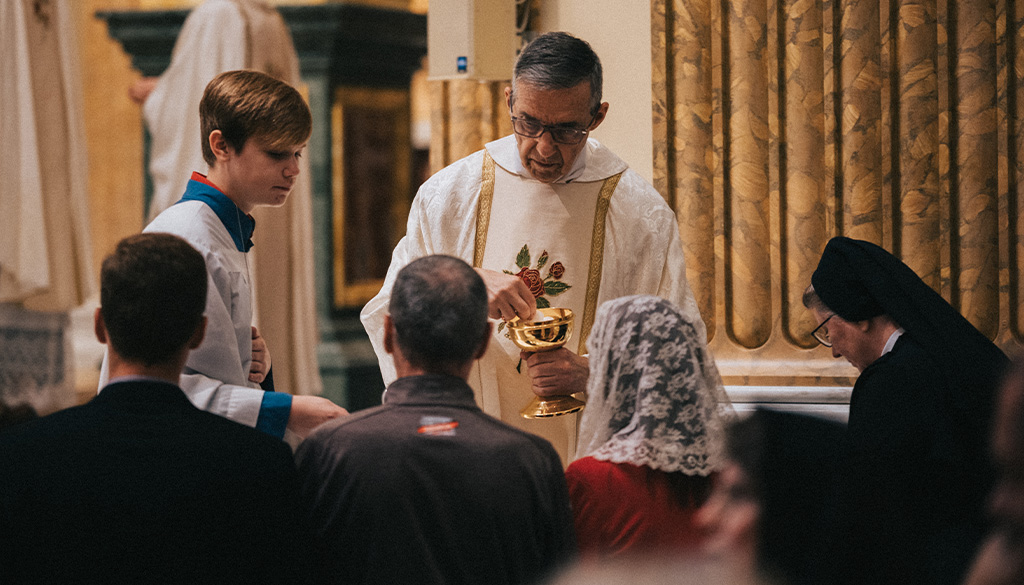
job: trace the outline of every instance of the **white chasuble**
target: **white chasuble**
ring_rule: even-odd
[[[571,308],[576,316],[573,336],[566,348],[582,354],[596,308],[603,302],[626,295],[651,294],[670,300],[690,315],[703,342],[707,334],[686,278],[686,269],[675,214],[658,192],[620,158],[591,137],[564,179],[552,185],[540,184],[523,168],[513,134],[487,144],[484,149],[453,163],[422,184],[411,207],[406,233],[395,249],[385,282],[379,294],[367,303],[359,315],[378,356],[384,383],[390,384],[397,376],[393,361],[383,345],[384,320],[396,274],[412,260],[430,254],[450,254],[482,268],[521,274],[534,288],[538,304]],[[516,371],[520,356],[502,332],[496,333],[484,358],[472,369],[469,382],[474,387],[478,404],[488,413],[511,425],[547,438],[567,464],[575,449],[577,415],[531,420],[523,419],[518,412],[533,399],[524,364]]]
[[[592,323],[600,280],[604,245],[604,227],[609,201],[620,175],[597,181],[549,184],[527,181],[495,164],[489,155],[485,154],[482,186],[478,208],[474,266],[520,276],[534,294],[539,308],[554,307],[571,309],[574,314],[573,335],[565,347],[576,354],[586,354],[585,339]],[[574,452],[579,413],[540,419],[524,419],[519,412],[534,398],[525,361],[520,361],[520,351],[511,341],[504,323],[495,322],[493,337],[486,353],[469,379],[484,411],[512,425],[550,440],[564,460]]]

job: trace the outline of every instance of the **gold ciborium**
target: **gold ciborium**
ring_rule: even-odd
[[[553,350],[563,346],[571,338],[574,318],[572,311],[566,308],[543,308],[538,310],[542,316],[549,319],[537,321],[524,321],[517,317],[508,322],[509,336],[513,343],[522,350],[528,352],[537,352]],[[573,413],[584,409],[585,403],[568,395],[543,398],[537,396],[519,413],[527,419],[553,417]]]

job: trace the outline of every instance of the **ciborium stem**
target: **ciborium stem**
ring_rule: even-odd
[[[550,351],[562,347],[571,337],[574,318],[572,310],[564,308],[543,308],[538,310],[543,320],[525,321],[516,317],[508,322],[510,338],[517,347],[526,352]],[[553,417],[578,412],[584,408],[585,403],[569,395],[535,397],[519,414],[528,419]]]

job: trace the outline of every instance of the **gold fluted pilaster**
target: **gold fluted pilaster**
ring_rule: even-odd
[[[675,27],[674,0],[652,0],[651,38],[652,100],[652,133],[656,138],[652,145],[652,160],[655,171],[652,183],[655,188],[664,197],[674,189],[675,168],[668,162],[671,150],[669,143],[674,135],[671,117],[675,110],[674,66],[676,47],[676,37],[681,36],[684,43],[691,33],[685,26],[678,33]]]
[[[747,348],[755,348],[765,344],[771,332],[771,312],[764,309],[771,306],[770,236],[769,231],[769,98],[767,61],[767,8],[764,0],[738,0],[723,5],[723,23],[729,30],[728,64],[730,72],[726,116],[728,148],[725,163],[728,175],[724,182],[726,191],[727,223],[727,304],[730,308],[729,331],[738,344]]]
[[[431,124],[429,156],[430,172],[435,173],[443,168],[452,160],[448,148],[449,141],[448,139],[449,133],[448,81],[429,81],[430,116]]]
[[[987,336],[994,337],[999,328],[998,314],[990,309],[998,304],[998,236],[996,90],[995,4],[990,0],[966,0],[956,3],[957,17],[956,51],[957,123],[958,136],[956,185],[959,222],[959,273],[960,309],[963,315]]]
[[[500,82],[484,82],[477,85],[477,102],[480,108],[479,129],[481,142],[485,144],[511,133],[511,126],[510,115],[504,100],[504,88],[507,84]]]
[[[875,0],[839,0],[841,29],[838,33],[840,47],[839,68],[841,103],[841,119],[838,123],[843,141],[841,168],[844,210],[844,235],[882,244],[882,214],[881,139],[880,135],[881,105],[879,2]]]
[[[801,298],[817,260],[818,253],[826,239],[826,182],[825,161],[822,154],[825,150],[824,73],[822,36],[823,16],[821,3],[798,0],[787,0],[783,8],[785,14],[783,80],[785,99],[782,124],[785,157],[780,164],[781,181],[783,186],[780,196],[785,209],[782,230],[779,236],[785,272],[785,332],[790,341],[799,347],[813,347],[813,343],[804,332],[814,327],[813,316],[803,308]]]
[[[708,221],[714,226],[714,265],[699,259],[693,243],[686,246],[689,279],[694,291],[708,291],[715,322],[727,325],[728,335],[715,335],[710,342],[726,383],[733,384],[845,384],[857,374],[809,338],[814,324],[799,299],[829,236],[844,235],[880,243],[897,255],[982,331],[1010,353],[1024,350],[1024,91],[1024,2],[1004,0],[768,0],[757,3],[712,1],[709,16],[703,16],[703,3],[682,5],[682,0],[653,0],[652,17],[666,13],[652,49],[654,62],[664,61],[664,85],[655,73],[655,180],[676,207],[684,237],[701,238]],[[706,208],[694,205],[708,188],[715,203],[713,220],[701,216]],[[700,151],[682,152],[707,143],[710,130],[711,165],[698,165]],[[706,108],[697,91],[705,91],[709,71],[711,102]],[[694,38],[711,53],[682,50]],[[711,39],[700,36],[707,24]]]
[[[1015,121],[1016,134],[1009,137],[1008,143],[1014,145],[1013,156],[1009,157],[1008,174],[1011,179],[1007,197],[1007,228],[1008,300],[1006,304],[1012,336],[1019,340],[1024,340],[1024,2],[1014,2],[1015,12],[1009,15],[1005,33],[1013,38],[1016,53],[1011,55],[1013,66],[1008,67],[1009,76],[1007,93],[1015,97],[1016,110],[1008,112]]]
[[[504,101],[504,89],[509,82],[498,81],[449,80],[431,82],[431,129],[430,162],[431,172],[436,172],[455,161],[481,149],[486,143],[511,133],[511,124]]]
[[[478,150],[485,141],[481,131],[481,119],[483,115],[483,107],[479,100],[479,82],[472,80],[452,80],[448,82],[451,115],[448,140],[451,162],[462,158]]]
[[[656,142],[654,160],[658,179],[655,185],[662,194],[675,193],[669,200],[678,215],[682,243],[687,259],[687,275],[710,337],[715,337],[714,282],[699,277],[715,271],[714,221],[712,105],[713,97],[711,70],[711,0],[669,0],[655,3],[655,17],[652,21],[653,56],[652,79],[659,89],[653,111],[654,134],[660,136],[671,136],[665,141]],[[670,101],[683,107],[671,109],[678,115],[669,116],[667,105]],[[667,141],[672,140],[671,160]]]
[[[938,126],[939,120],[938,92],[936,6],[934,0],[906,0],[900,5],[898,15],[899,77],[898,90],[899,118],[898,171],[900,179],[899,190],[900,203],[898,221],[901,227],[898,250],[904,261],[932,288],[940,290],[940,217],[938,164],[939,142]]]

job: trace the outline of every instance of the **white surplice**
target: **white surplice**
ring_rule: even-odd
[[[569,307],[575,312],[575,333],[567,348],[585,354],[585,340],[597,306],[604,301],[631,294],[653,294],[670,300],[695,317],[703,340],[707,335],[687,279],[675,214],[656,190],[616,155],[591,138],[565,179],[552,185],[535,181],[521,165],[514,135],[486,144],[485,149],[458,161],[431,177],[420,189],[412,205],[406,234],[396,247],[382,291],[364,307],[360,316],[377,354],[386,384],[396,379],[393,361],[383,348],[383,323],[397,271],[413,260],[428,254],[448,254],[487,269],[518,273],[535,269],[545,285],[540,297],[554,307]],[[484,411],[512,425],[550,440],[565,462],[574,454],[578,415],[527,420],[518,413],[533,397],[524,363],[518,372],[519,354],[496,321],[494,337],[485,356],[475,365],[469,380]]]
[[[153,198],[149,210],[150,221],[181,197],[193,170],[206,174],[208,167],[202,157],[198,108],[206,84],[222,71],[255,68],[299,88],[301,83],[298,59],[286,23],[272,6],[256,0],[206,0],[189,14],[174,46],[171,63],[143,105],[143,115],[151,136],[149,172],[153,183]],[[310,170],[307,157],[300,161],[300,174],[286,204],[281,208],[257,208],[253,214],[257,221],[253,264],[255,322],[271,349],[276,390],[297,394],[318,394],[323,389],[316,358],[318,338],[315,309]]]
[[[208,323],[200,350],[191,351],[179,381],[181,389],[196,407],[253,427],[257,425],[265,392],[247,379],[251,365],[251,286],[247,254],[239,250],[222,221],[210,206],[200,201],[187,201],[175,205],[148,225],[145,232],[170,233],[182,237],[201,253],[207,266],[209,292],[204,313]],[[101,389],[109,376],[101,374]]]

